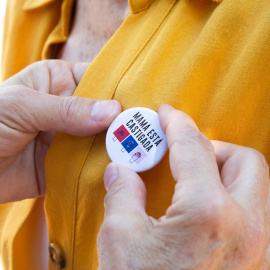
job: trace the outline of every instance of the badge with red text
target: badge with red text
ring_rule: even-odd
[[[137,172],[142,172],[152,168],[162,159],[166,152],[167,148],[167,143],[165,135],[160,126],[158,114],[154,111],[147,108],[137,107],[126,110],[118,115],[111,124],[107,132],[106,139],[106,146],[108,154],[111,160],[126,166]]]

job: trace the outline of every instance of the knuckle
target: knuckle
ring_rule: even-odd
[[[113,200],[116,196],[118,194],[121,192],[126,192],[124,191],[128,188],[126,183],[122,181],[118,181],[118,179],[116,179],[114,183],[111,186],[109,190],[106,195],[104,200],[105,206],[106,207],[110,206]]]
[[[49,64],[51,62],[48,60],[42,60],[35,62],[29,65],[27,68],[34,70],[38,68],[39,68],[44,65],[45,66]]]
[[[60,106],[60,110],[59,113],[62,121],[65,122],[69,122],[73,120],[74,120],[75,115],[79,112],[80,108],[79,103],[80,98],[76,96],[71,96],[73,97],[67,97],[63,98]]]
[[[192,186],[192,193],[186,190],[179,196],[174,198],[174,204],[172,205],[178,206],[174,210],[174,215],[176,214],[183,213],[183,210],[186,210],[189,215],[194,217],[200,222],[207,224],[214,224],[224,217],[226,218],[226,215],[233,212],[236,205],[232,199],[225,192],[221,190],[211,186],[206,187],[198,185],[200,186]],[[208,195],[211,194],[211,196]]]
[[[115,235],[116,234],[117,226],[116,222],[115,222],[113,217],[106,217],[103,222],[100,228],[98,235],[98,242],[101,243],[110,243]]]
[[[127,224],[122,220],[124,219],[123,215],[119,214],[112,214],[106,216],[102,224],[99,232],[99,236],[108,240],[113,239],[114,241],[119,240],[127,234],[129,234],[129,229]]]
[[[36,131],[35,124],[34,126],[35,120],[35,115],[31,111],[30,105],[33,100],[35,92],[30,90],[23,86],[16,85],[14,86],[7,86],[0,94],[0,106],[1,122],[13,129],[23,130],[31,132]]]
[[[244,235],[245,239],[244,244],[245,242],[245,248],[248,250],[252,250],[253,254],[264,254],[265,251],[268,244],[268,238],[266,229],[265,227],[264,220],[265,219],[256,217],[252,220],[249,220],[249,222],[247,226],[248,230],[245,236]]]
[[[247,153],[248,157],[248,158],[253,159],[256,163],[261,165],[262,166],[268,167],[266,159],[264,155],[255,149],[251,148],[247,148],[248,154]]]
[[[185,136],[185,141],[189,143],[194,144],[194,145],[203,147],[206,151],[213,151],[213,146],[209,139],[203,134],[196,130],[190,129],[188,130],[186,130],[183,135]]]
[[[269,177],[269,168],[268,163],[264,155],[258,151],[252,148],[246,148],[246,152],[245,154],[246,158],[250,160],[254,164],[259,176],[259,175],[263,175],[266,176],[267,180]]]
[[[261,250],[265,248],[268,242],[267,240],[268,240],[267,234],[265,229],[264,226],[261,226],[261,228],[256,228],[253,234],[254,235],[254,239],[255,245],[257,242],[258,247],[261,247]]]
[[[203,223],[209,230],[213,231],[213,230],[222,232],[226,234],[233,231],[238,227],[234,225],[239,223],[239,218],[241,218],[237,209],[236,205],[232,199],[221,191],[215,192],[212,191],[212,194],[210,199],[204,201],[197,209],[198,213],[200,216]],[[225,219],[227,221],[224,223]],[[217,232],[217,237],[219,234]]]
[[[111,215],[107,217],[106,217],[103,222],[100,230],[100,234],[102,234],[108,236],[112,235],[115,232],[119,231],[119,224],[121,224],[121,222],[119,222],[119,216],[115,215]]]
[[[22,102],[19,102],[19,101],[29,97],[28,93],[25,90],[23,86],[8,86],[2,91],[1,92],[0,105],[0,109],[14,112],[18,112],[23,109],[23,106],[21,106]]]
[[[228,204],[227,199],[226,201],[225,196],[220,196],[214,195],[214,197],[212,193],[212,197],[206,202],[201,205],[200,210],[201,213],[204,220],[208,221],[211,223],[215,222],[227,212],[230,210]]]
[[[269,166],[266,158],[263,154],[259,152],[259,156],[261,163],[263,167],[266,171],[267,172],[269,172]]]
[[[201,188],[200,195],[197,195],[197,199],[193,193],[179,200],[167,210],[166,217],[179,217],[179,222],[185,222],[186,226],[192,227],[204,233],[211,239],[215,241],[226,241],[226,239],[236,236],[239,233],[241,225],[243,221],[243,216],[239,208],[232,198],[222,191],[214,188],[207,189]],[[211,197],[208,195],[211,194]]]

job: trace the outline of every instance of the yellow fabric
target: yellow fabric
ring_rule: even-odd
[[[144,10],[148,8],[154,0],[129,0],[130,10],[131,8],[132,13],[137,13]]]
[[[74,95],[98,99],[117,99],[122,105],[124,110],[136,106],[146,107],[156,110],[162,103],[168,103],[189,114],[195,120],[202,132],[210,138],[252,147],[263,153],[270,162],[270,90],[270,30],[269,26],[270,4],[268,0],[255,1],[243,0],[224,0],[220,3],[207,0],[159,0],[149,1],[129,1],[133,12],[114,35],[88,69]],[[64,249],[67,264],[65,269],[97,269],[96,238],[103,217],[103,200],[105,193],[103,185],[103,172],[109,161],[105,148],[105,133],[92,137],[80,138],[58,133],[53,142],[46,159],[47,191],[45,201],[45,207],[50,241],[58,243]],[[36,0],[9,0],[6,20],[3,68],[5,79],[31,62],[53,55],[53,44],[64,41],[68,35],[72,2],[67,0],[63,2],[60,11],[60,1]],[[6,269],[31,269],[31,261],[22,259],[20,268],[15,266],[16,248],[29,249],[28,242],[16,244],[16,237],[28,230],[20,231],[20,226],[34,222],[37,214],[33,211],[34,199],[0,207],[1,237],[0,246]],[[144,180],[148,191],[147,213],[155,217],[162,216],[170,203],[174,187],[174,182],[169,171],[168,153],[160,164],[151,170],[140,174]],[[55,268],[50,264],[50,270]]]

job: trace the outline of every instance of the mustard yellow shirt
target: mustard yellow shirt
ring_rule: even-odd
[[[247,146],[257,149],[270,160],[270,0],[224,0],[219,3],[207,0],[129,0],[132,12],[89,67],[74,95],[97,99],[117,99],[125,109],[139,106],[157,110],[160,105],[166,103],[186,112],[194,119],[203,133],[210,138]],[[96,237],[103,218],[103,200],[105,193],[103,182],[104,169],[110,161],[105,148],[105,132],[96,136],[81,138],[59,133],[55,137],[46,159],[46,178],[47,188],[45,202],[45,209],[49,234],[49,242],[57,243],[61,248],[65,257],[66,269],[97,269]],[[3,57],[3,80],[34,61],[53,57],[56,44],[63,42],[68,38],[73,0],[8,0]],[[39,210],[42,204],[40,199],[24,201],[0,206],[0,248],[6,269],[34,269],[31,245],[33,230],[37,230],[38,221],[42,218]],[[170,172],[167,154],[160,164],[149,171],[140,174],[146,185],[148,194],[147,212],[154,217],[162,216],[170,203],[174,187],[174,182]],[[50,269],[55,269],[54,264],[50,261]]]

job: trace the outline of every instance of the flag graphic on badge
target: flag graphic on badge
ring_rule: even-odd
[[[137,147],[131,152],[129,154],[131,157],[132,158],[128,161],[131,163],[136,162],[138,164],[147,156],[144,152],[140,146]]]
[[[112,133],[116,136],[113,139],[113,141],[119,140],[117,141],[121,142],[130,135],[130,134],[126,128],[125,129],[124,125],[121,125],[117,130]]]
[[[135,148],[139,145],[138,144],[132,136],[131,135],[129,136],[121,143],[123,146],[124,147],[120,150],[123,152],[127,151],[129,153]]]

